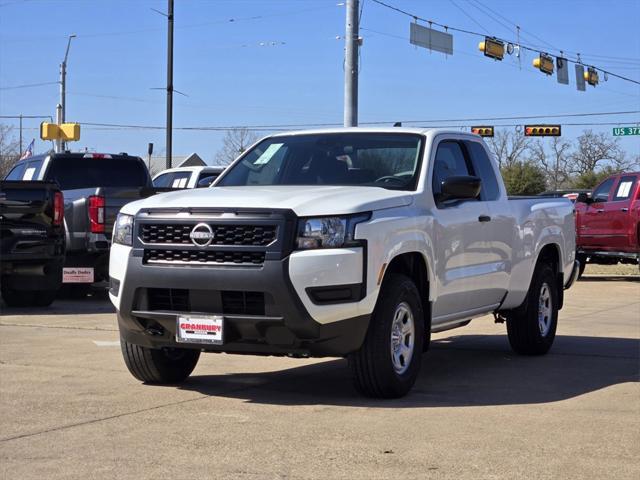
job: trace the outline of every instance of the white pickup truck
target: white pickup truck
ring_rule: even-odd
[[[506,321],[509,342],[516,353],[537,355],[546,353],[553,344],[564,291],[576,279],[574,211],[569,199],[508,198],[498,170],[480,136],[455,131],[396,128],[374,129],[355,128],[294,132],[269,136],[251,147],[224,172],[214,188],[166,193],[128,204],[121,211],[114,229],[110,261],[110,298],[116,307],[125,362],[133,376],[147,383],[178,383],[188,378],[202,351],[299,356],[333,356],[349,358],[356,388],[365,395],[390,398],[405,395],[414,384],[432,333],[467,325],[472,318],[494,313],[497,321]]]

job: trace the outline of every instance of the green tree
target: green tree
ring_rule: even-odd
[[[534,163],[525,161],[518,161],[502,168],[501,171],[508,195],[535,195],[543,192],[546,188],[546,176],[544,170]]]
[[[577,189],[593,189],[597,185],[603,180],[613,174],[620,173],[618,169],[611,167],[606,167],[596,172],[592,171],[588,171],[581,174],[576,177],[573,182],[573,187]]]

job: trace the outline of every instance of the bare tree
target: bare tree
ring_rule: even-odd
[[[551,137],[548,150],[545,146],[542,140],[532,142],[529,147],[529,158],[544,171],[548,188],[555,190],[568,186],[571,176],[571,151],[572,145],[569,141],[564,140],[560,137]]]
[[[13,134],[13,127],[8,125],[0,124],[0,179],[4,179],[5,177],[19,159],[19,143]]]
[[[606,166],[611,167],[616,171],[621,171],[627,169],[633,164],[633,160],[627,158],[626,154],[619,144],[620,140],[602,132],[596,134],[591,130],[586,130],[577,139],[577,145],[576,150],[572,156],[573,172],[578,175],[593,172]]]
[[[488,139],[488,145],[498,162],[500,167],[509,167],[516,163],[524,160],[524,155],[529,147],[530,141],[529,137],[524,136],[521,132],[517,132],[505,130],[497,130],[494,137]]]
[[[218,165],[228,165],[234,160],[250,146],[257,141],[260,137],[256,132],[244,127],[239,127],[232,130],[227,131],[223,139],[223,144],[221,150],[215,155],[215,163]]]

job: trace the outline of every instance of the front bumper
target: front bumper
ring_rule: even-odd
[[[223,352],[265,354],[291,354],[315,356],[343,356],[358,349],[362,343],[368,327],[369,315],[361,315],[324,324],[314,321],[298,296],[289,278],[289,258],[267,261],[260,267],[187,267],[144,265],[140,253],[133,250],[129,256],[124,283],[112,277],[110,294],[119,306],[118,321],[122,337],[130,343],[155,348],[178,346],[175,340],[177,320],[183,314],[222,314],[225,319],[225,343],[221,345],[207,345],[193,344],[192,348]],[[256,298],[264,302],[262,306],[256,304]],[[181,343],[180,347],[190,347]]]
[[[122,338],[131,343],[154,348],[173,346],[189,348],[187,344],[175,342],[178,317],[191,314],[223,315],[224,319],[224,345],[193,344],[190,348],[239,353],[308,355],[313,356],[343,356],[358,349],[364,341],[371,311],[360,307],[366,292],[366,246],[318,251],[293,251],[297,219],[291,211],[245,210],[234,211],[149,209],[137,213],[132,247],[113,244],[110,254],[110,297],[118,311],[118,320]],[[202,223],[212,225],[217,241],[206,245],[195,244],[184,235]],[[264,232],[275,232],[269,239]]]

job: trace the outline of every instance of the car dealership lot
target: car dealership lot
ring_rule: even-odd
[[[3,307],[0,322],[0,478],[329,478],[507,478],[638,478],[640,474],[640,341],[640,281],[621,278],[588,277],[568,291],[555,345],[548,356],[537,358],[518,357],[510,351],[503,325],[495,324],[490,316],[475,320],[470,326],[436,335],[414,390],[404,399],[387,401],[361,398],[353,390],[345,360],[317,360],[204,354],[191,378],[181,387],[144,386],[132,378],[122,361],[114,312],[108,300],[58,301],[50,309],[16,310]]]

